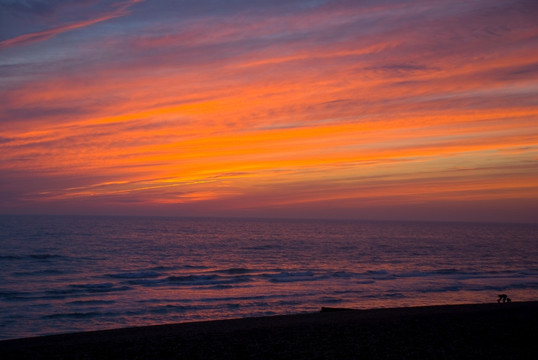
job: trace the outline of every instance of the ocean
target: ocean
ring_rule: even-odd
[[[200,219],[147,217],[10,216],[0,215],[0,339],[4,339],[134,326],[320,311],[322,306],[364,309],[429,305],[495,302],[499,293],[506,293],[514,301],[538,300],[538,224],[518,224],[330,221],[312,220]]]

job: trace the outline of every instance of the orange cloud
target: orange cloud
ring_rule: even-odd
[[[538,198],[535,169],[538,152],[536,89],[538,52],[527,44],[535,42],[537,30],[527,25],[524,15],[514,13],[507,21],[514,31],[498,30],[495,36],[487,35],[488,18],[477,18],[476,29],[463,25],[452,35],[445,32],[451,20],[437,13],[439,23],[421,22],[432,34],[409,26],[414,11],[396,5],[347,10],[338,6],[291,14],[284,19],[247,17],[243,19],[211,17],[216,22],[205,28],[204,18],[147,26],[147,34],[92,40],[81,45],[81,54],[96,56],[95,62],[73,53],[76,65],[63,70],[50,62],[50,71],[13,74],[2,88],[0,166],[9,198],[24,204],[82,204],[86,201],[126,203],[160,207],[189,204],[214,214],[214,207],[241,210],[309,206],[321,210],[325,204],[353,208],[458,201],[511,201]],[[109,15],[35,35],[37,40],[74,28],[89,32],[91,23],[128,17],[129,1]],[[389,27],[380,26],[380,15],[394,20]],[[420,11],[434,11],[434,5]]]

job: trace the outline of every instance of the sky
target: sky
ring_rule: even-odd
[[[121,0],[0,0],[0,214],[72,214],[371,219],[376,220],[421,220],[538,222],[538,1],[315,0],[303,1],[211,0]]]

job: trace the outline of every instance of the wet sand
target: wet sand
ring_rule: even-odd
[[[481,304],[322,312],[317,313],[177,324],[130,328],[0,341],[0,359],[245,359],[538,359],[538,301],[504,304]]]

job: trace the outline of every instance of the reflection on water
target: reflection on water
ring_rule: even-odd
[[[535,244],[538,232],[537,225],[311,221],[240,220],[109,217],[61,217],[1,216],[0,291],[0,338],[6,338],[115,327],[315,311],[324,306],[365,308],[495,301],[500,290],[516,301],[536,299],[538,294],[538,250]]]

